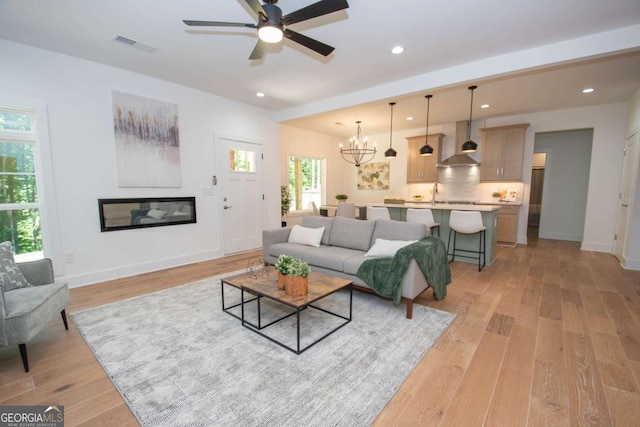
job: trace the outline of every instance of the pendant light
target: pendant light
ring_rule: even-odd
[[[388,148],[385,152],[385,158],[396,158],[397,154],[396,149],[395,151],[392,147],[392,132],[393,126],[392,128],[393,120],[393,106],[397,103],[393,102],[388,103],[390,104],[391,110],[390,139],[389,150]]]
[[[474,85],[467,88],[471,91],[471,101],[470,116],[467,128],[467,140],[462,146],[462,152],[467,153],[476,152],[477,148],[477,143],[471,140],[471,128],[472,118],[473,96],[473,91],[478,87]]]
[[[431,147],[428,143],[428,138],[429,132],[428,134],[429,126],[429,113],[430,99],[431,99],[433,95],[426,95],[425,97],[427,100],[427,110],[426,127],[425,140],[425,144],[424,146],[420,148],[420,156],[431,156],[433,153],[433,147]]]

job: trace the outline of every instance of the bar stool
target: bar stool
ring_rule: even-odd
[[[355,209],[355,203],[342,202],[338,204],[336,212],[336,216],[339,216],[349,218],[356,218]]]
[[[414,222],[423,223],[430,229],[432,235],[434,228],[438,233],[438,237],[440,237],[440,233],[439,229],[440,223],[436,223],[434,219],[432,211],[430,209],[426,209],[408,208],[406,211],[406,222]]]
[[[380,219],[391,220],[390,215],[388,209],[385,207],[377,207],[367,206],[366,211],[366,220],[373,220]]]
[[[447,248],[447,254],[450,255],[449,251],[452,231],[453,231],[454,241],[451,262],[455,259],[456,252],[473,253],[478,254],[477,258],[475,256],[459,255],[460,257],[478,259],[479,272],[486,265],[486,227],[483,225],[481,213],[478,211],[459,211],[453,210],[450,214],[450,218],[449,225],[450,229]],[[457,233],[468,234],[479,234],[480,238],[478,251],[474,251],[465,249],[456,249],[456,241]]]

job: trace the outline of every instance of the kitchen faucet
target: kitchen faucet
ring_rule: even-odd
[[[431,205],[434,206],[435,206],[435,204],[436,194],[438,190],[437,181],[436,181],[433,186],[432,190],[432,194]]]

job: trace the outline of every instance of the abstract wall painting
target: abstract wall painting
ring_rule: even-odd
[[[114,91],[112,96],[115,145],[116,149],[117,181],[119,187],[181,187],[181,175],[180,152],[178,121],[178,105]]]
[[[368,163],[360,165],[357,172],[357,188],[360,190],[388,190],[390,182],[390,162],[378,162],[376,163]]]

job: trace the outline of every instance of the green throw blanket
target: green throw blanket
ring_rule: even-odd
[[[440,238],[429,236],[417,242],[400,249],[393,258],[377,258],[365,261],[358,270],[357,276],[370,286],[377,294],[393,299],[394,303],[399,303],[401,296],[401,281],[412,259],[416,260],[429,285],[433,290],[436,300],[442,300],[446,295],[446,287],[451,281],[451,274],[445,244]]]

